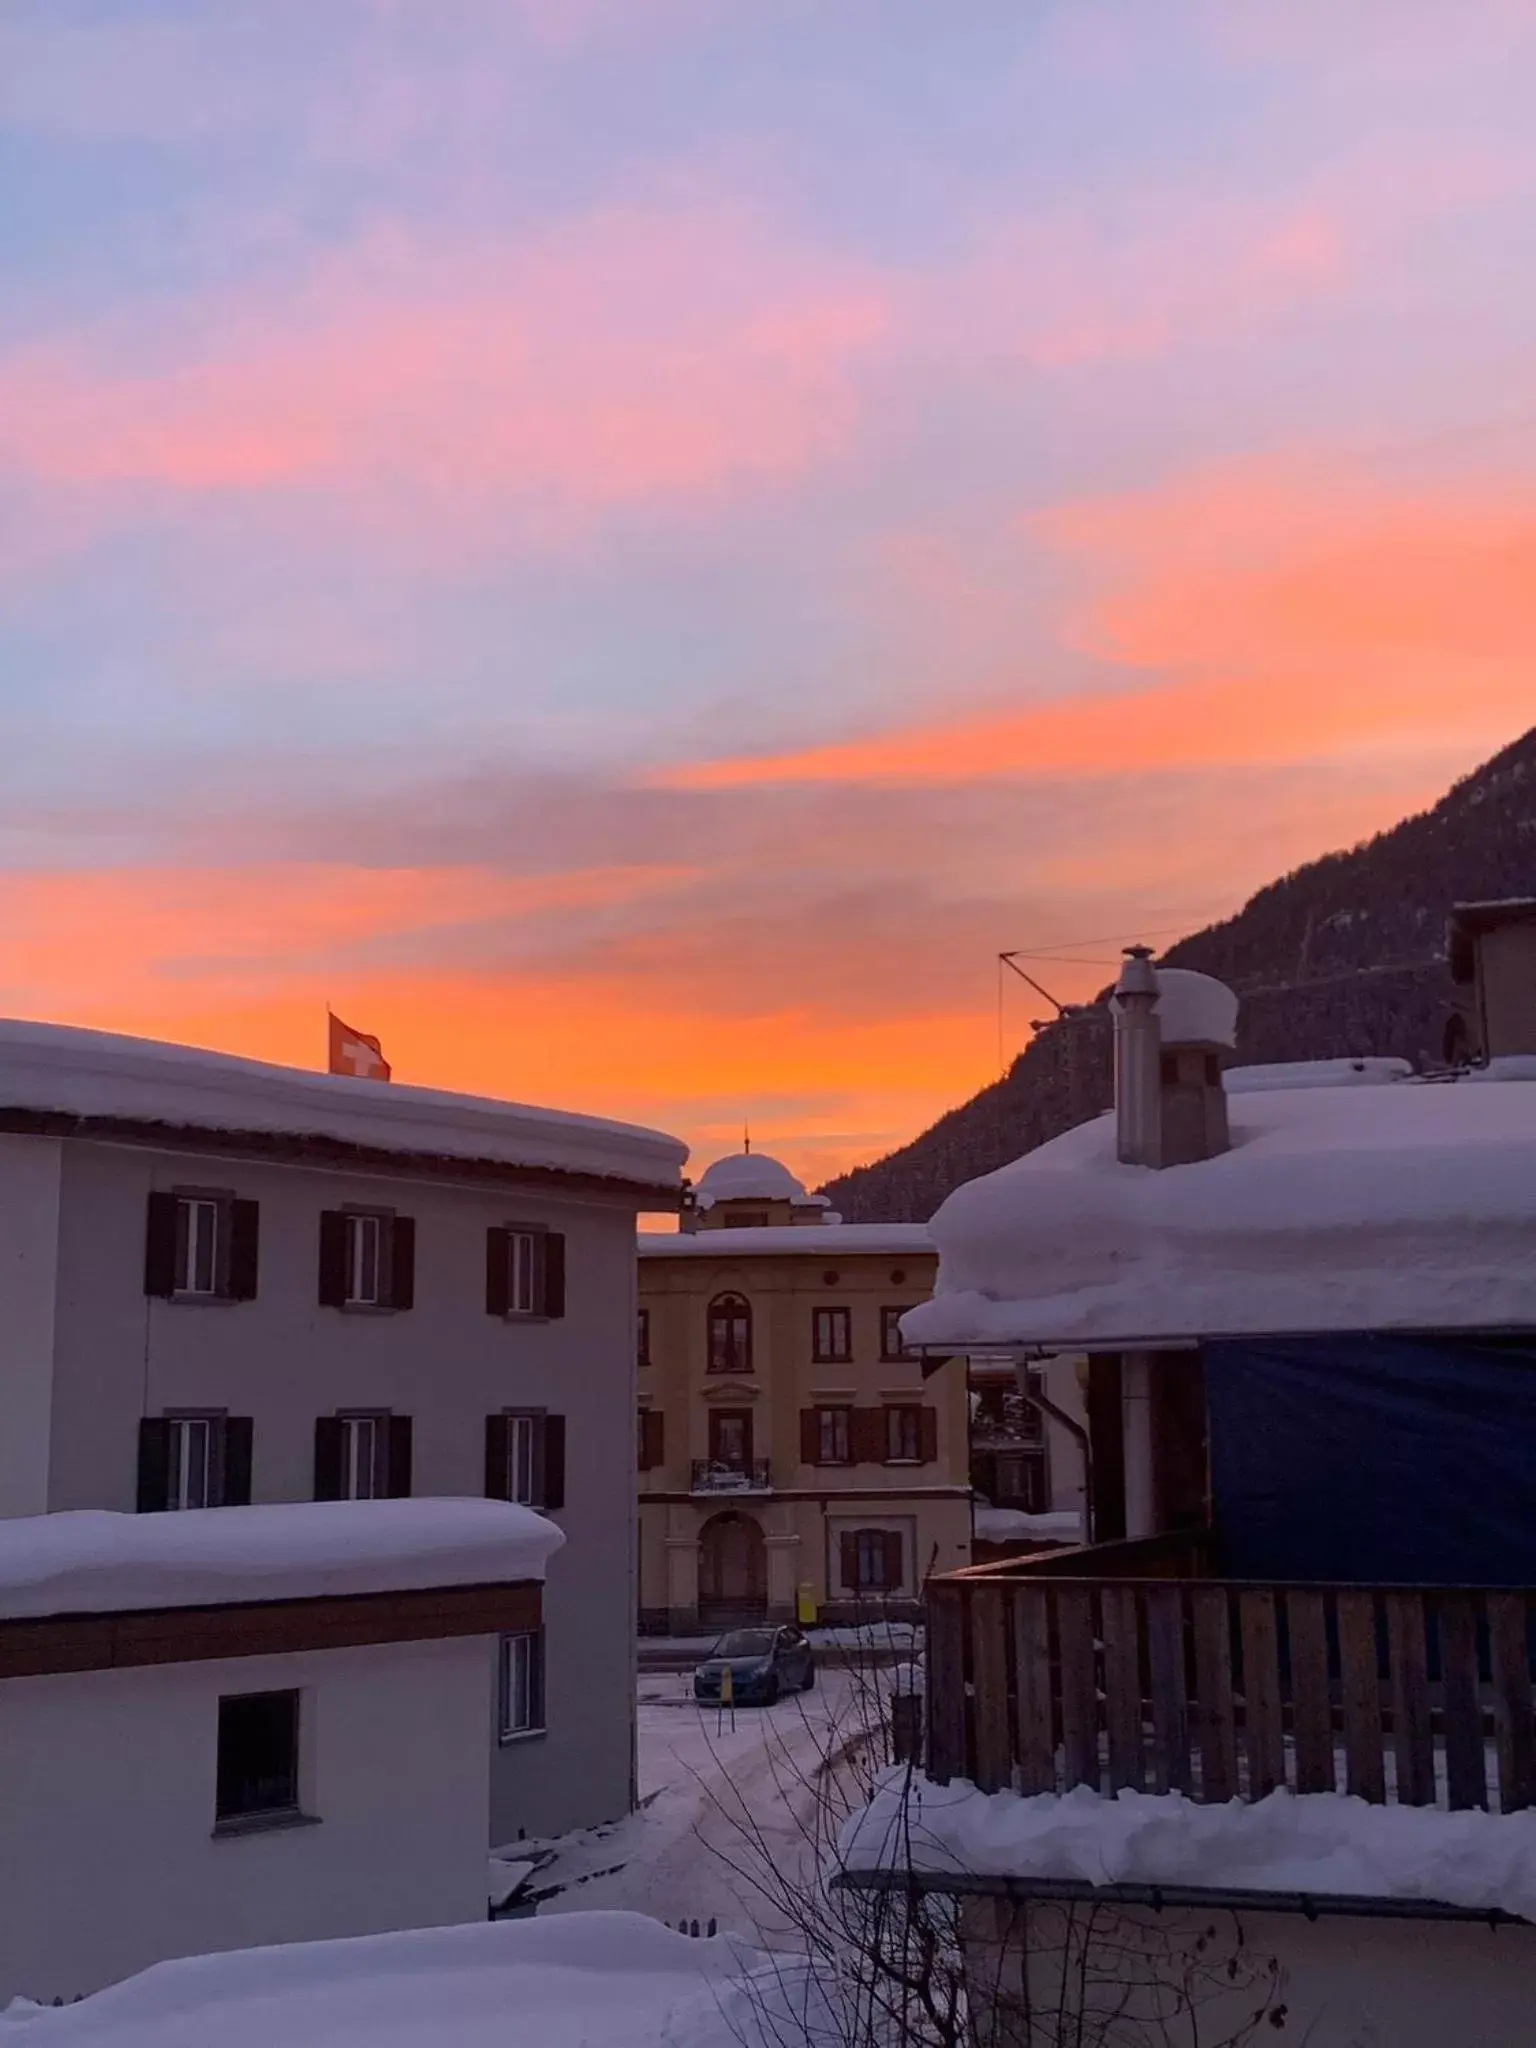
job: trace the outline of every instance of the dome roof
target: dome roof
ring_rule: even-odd
[[[719,1201],[750,1200],[789,1201],[797,1205],[823,1206],[826,1198],[809,1195],[803,1183],[781,1162],[765,1154],[744,1152],[726,1156],[712,1163],[701,1176],[697,1185],[696,1200],[700,1206],[707,1207]]]

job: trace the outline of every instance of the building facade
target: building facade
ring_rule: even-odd
[[[900,1341],[900,1317],[930,1293],[936,1258],[923,1226],[841,1225],[775,1161],[745,1154],[708,1169],[682,1233],[641,1235],[639,1297],[640,1604],[642,1629],[688,1634],[747,1620],[804,1617],[829,1622],[914,1613],[928,1573],[967,1562],[971,1538],[968,1407],[963,1364],[957,1360],[926,1372]]]
[[[36,1026],[0,1025],[0,1516],[90,1507],[142,1511],[353,1496],[493,1494],[542,1509],[567,1537],[551,1573],[543,1632],[494,1702],[490,1835],[499,1842],[595,1823],[628,1810],[633,1780],[635,1214],[677,1201],[684,1147],[665,1136],[590,1119]]]

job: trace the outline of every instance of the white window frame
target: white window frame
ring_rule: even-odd
[[[222,1418],[208,1415],[175,1415],[166,1417],[168,1428],[167,1489],[166,1508],[175,1511],[191,1511],[219,1505],[220,1486],[219,1457]],[[200,1491],[202,1498],[191,1497]]]
[[[345,1245],[345,1305],[349,1307],[381,1307],[387,1305],[386,1259],[387,1253],[387,1219],[378,1212],[344,1211]],[[372,1287],[369,1292],[370,1262]]]
[[[889,1593],[898,1589],[887,1582],[885,1571],[885,1547],[890,1535],[898,1533],[876,1528],[863,1527],[854,1531],[856,1552],[856,1566],[854,1591],[858,1593]],[[879,1572],[878,1581],[866,1578],[864,1568],[866,1549],[872,1547],[877,1541],[879,1545]]]
[[[543,1629],[501,1636],[498,1651],[498,1737],[503,1744],[547,1733],[547,1718]]]
[[[542,1411],[509,1411],[504,1412],[507,1428],[507,1500],[534,1508],[543,1508],[543,1435],[545,1418]],[[526,1492],[517,1490],[526,1471]]]
[[[221,1266],[224,1252],[225,1200],[215,1195],[177,1194],[176,1268],[174,1276],[174,1291],[177,1296],[194,1299],[212,1299],[221,1295]],[[200,1270],[204,1265],[206,1253],[206,1285],[201,1283]]]
[[[507,1230],[507,1288],[508,1314],[514,1316],[536,1316],[542,1313],[541,1260],[540,1253],[542,1232],[518,1226],[509,1226]]]
[[[386,1413],[376,1412],[341,1413],[338,1417],[342,1436],[340,1466],[341,1498],[353,1500],[377,1499],[384,1496],[388,1421]],[[367,1491],[359,1490],[358,1479],[366,1473]]]
[[[852,1316],[849,1307],[838,1305],[825,1305],[813,1308],[812,1348],[814,1361],[818,1363],[845,1363],[851,1361],[853,1354]],[[823,1326],[829,1334],[829,1341],[823,1343]],[[832,1332],[837,1334],[832,1342]]]

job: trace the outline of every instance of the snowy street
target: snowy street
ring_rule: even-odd
[[[782,1699],[771,1708],[741,1707],[732,1715],[694,1704],[691,1673],[647,1674],[640,1679],[638,1717],[641,1808],[626,1820],[545,1845],[516,1844],[505,1853],[526,1860],[552,1848],[553,1856],[528,1881],[525,1893],[540,1898],[539,1914],[628,1908],[673,1924],[695,1920],[773,1944],[787,1929],[773,1874],[792,1884],[809,1876],[849,1808],[866,1797],[870,1778],[886,1759],[880,1717],[891,1672],[822,1665],[814,1690]]]

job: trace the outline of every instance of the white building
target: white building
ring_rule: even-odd
[[[315,1074],[95,1033],[0,1023],[0,1517],[85,1508],[140,1510],[381,1495],[500,1495],[548,1512],[567,1537],[552,1579],[543,1637],[497,1735],[489,1831],[496,1842],[609,1820],[629,1808],[633,1766],[635,1216],[678,1202],[685,1147],[658,1133],[584,1117],[402,1086]]]
[[[85,1511],[0,1522],[0,2007],[14,1997],[72,2000],[169,1956],[485,1919],[488,1708],[495,1666],[522,1667],[515,1647],[538,1640],[545,1562],[563,1540],[550,1519],[502,1502],[424,1500],[231,1509],[210,1515],[135,1517]]]

